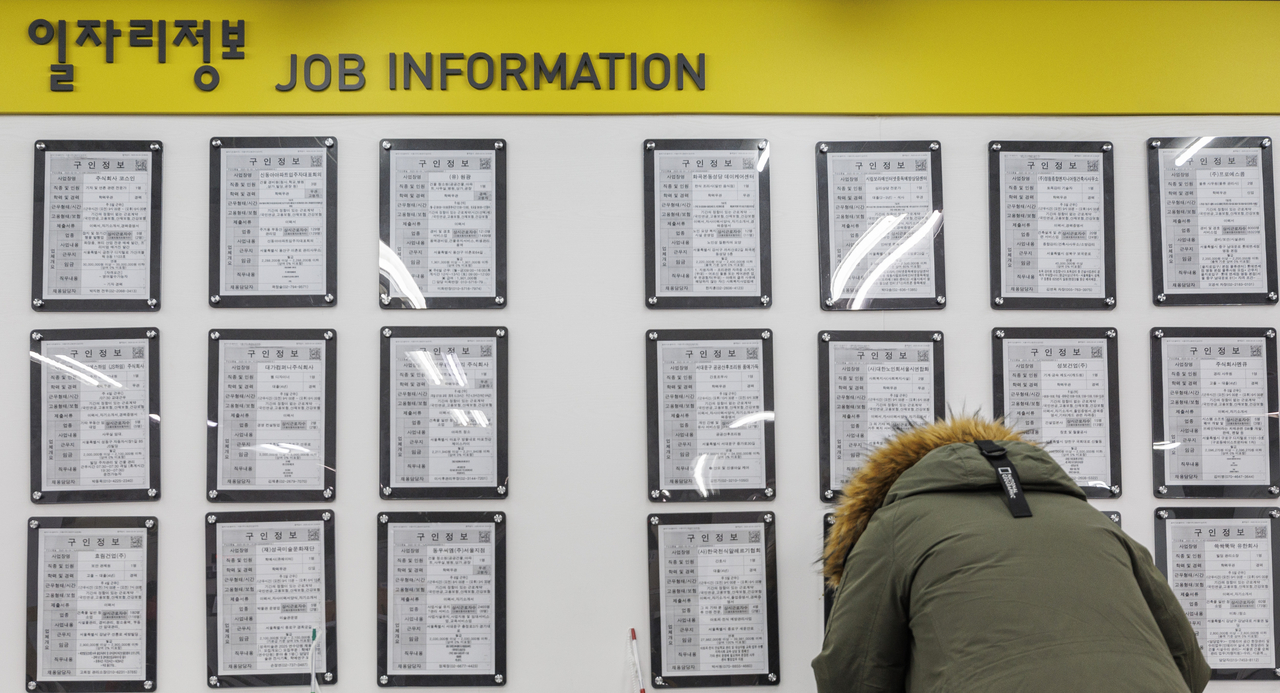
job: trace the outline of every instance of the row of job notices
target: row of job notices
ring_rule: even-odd
[[[211,306],[330,306],[336,304],[337,144],[335,138],[216,138],[211,141]],[[38,142],[33,305],[40,310],[156,310],[159,306],[161,143],[142,141],[51,141]],[[506,146],[503,140],[384,140],[380,176],[381,299],[385,308],[499,308],[506,302]],[[650,307],[766,307],[771,304],[769,148],[766,140],[663,140],[646,142],[646,304]],[[935,141],[821,142],[818,153],[821,297],[825,310],[945,307],[941,144]],[[998,309],[1109,309],[1115,306],[1115,200],[1111,142],[992,142],[990,167],[992,306]],[[1152,139],[1148,174],[1157,305],[1274,303],[1277,290],[1270,139],[1261,137]]]

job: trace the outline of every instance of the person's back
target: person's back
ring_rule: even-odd
[[[912,691],[946,693],[1036,691],[1155,693],[1202,690],[1210,675],[1185,615],[1146,551],[1084,500],[1085,496],[1045,451],[1028,443],[1009,441],[1017,436],[1000,425],[962,419],[903,433],[870,456],[867,467],[848,487],[827,547],[826,573],[838,586],[823,651],[813,662],[820,693]],[[1015,518],[1005,503],[992,465],[970,441],[996,439],[1019,474],[1032,516]]]

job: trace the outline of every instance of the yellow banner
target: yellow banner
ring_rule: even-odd
[[[269,113],[292,114],[429,113],[1138,114],[1280,114],[1280,2],[858,0],[435,0],[390,1],[290,0],[206,2],[0,0],[0,41],[6,60],[0,75],[0,113]]]

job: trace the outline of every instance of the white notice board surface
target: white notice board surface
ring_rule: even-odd
[[[716,503],[714,512],[770,511],[776,514],[781,693],[813,693],[810,661],[820,648],[823,621],[820,577],[816,571],[822,514],[830,509],[819,497],[817,334],[824,330],[927,330],[945,333],[946,399],[954,410],[992,412],[991,330],[997,327],[1116,327],[1124,489],[1119,499],[1092,500],[1096,508],[1123,513],[1125,531],[1153,549],[1155,507],[1184,503],[1152,496],[1149,329],[1158,326],[1280,327],[1280,309],[1271,306],[1159,308],[1152,304],[1146,138],[1220,133],[1280,137],[1280,117],[787,117],[779,116],[0,117],[0,229],[0,299],[0,381],[11,386],[0,402],[0,440],[19,441],[22,454],[30,434],[27,387],[30,332],[42,329],[157,327],[165,339],[161,363],[164,492],[159,501],[36,509],[24,473],[0,490],[0,546],[24,547],[27,517],[52,514],[157,516],[165,528],[159,568],[159,673],[164,690],[205,690],[203,517],[206,512],[319,508],[322,503],[219,506],[206,500],[207,350],[209,329],[334,329],[344,342],[336,380],[338,496],[324,507],[335,512],[341,679],[325,693],[371,691],[377,682],[376,513],[425,509],[423,502],[382,500],[378,494],[380,329],[385,325],[506,326],[509,330],[510,497],[448,501],[444,510],[505,512],[512,519],[507,539],[507,692],[626,691],[626,629],[636,627],[645,671],[649,672],[646,516],[653,512],[705,512],[706,504],[654,505],[647,496],[645,330],[769,328],[774,348],[777,484],[774,500]],[[37,138],[163,141],[163,307],[150,313],[36,313],[30,306],[33,144]],[[214,309],[208,302],[209,139],[216,136],[290,137],[320,132],[342,142],[337,213],[339,302],[331,308]],[[507,160],[507,301],[500,314],[450,310],[385,312],[378,301],[380,141],[387,138],[479,138],[505,139]],[[875,140],[938,140],[944,150],[946,304],[942,310],[826,312],[819,305],[815,143]],[[769,139],[772,294],[769,308],[653,311],[640,300],[645,282],[643,144],[647,139],[748,138]],[[989,297],[988,142],[995,140],[1108,141],[1114,143],[1117,304],[1111,311],[994,311]],[[17,592],[0,596],[0,671],[24,670],[24,598]],[[1275,682],[1214,681],[1211,693],[1271,693]],[[0,564],[0,584],[24,584],[23,563]],[[1206,500],[1196,506],[1275,506],[1276,500]]]

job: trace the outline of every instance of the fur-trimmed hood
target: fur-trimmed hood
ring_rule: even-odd
[[[1026,490],[1064,493],[1085,499],[1085,494],[1041,447],[1023,440],[1020,434],[1003,424],[973,417],[963,417],[900,430],[867,456],[865,463],[844,488],[823,552],[824,574],[828,585],[833,589],[839,585],[848,552],[862,535],[876,510],[908,496],[931,492],[980,490],[999,487],[995,472],[972,444],[976,440],[1017,441],[1006,446]],[[899,485],[899,478],[914,467],[913,473]]]

